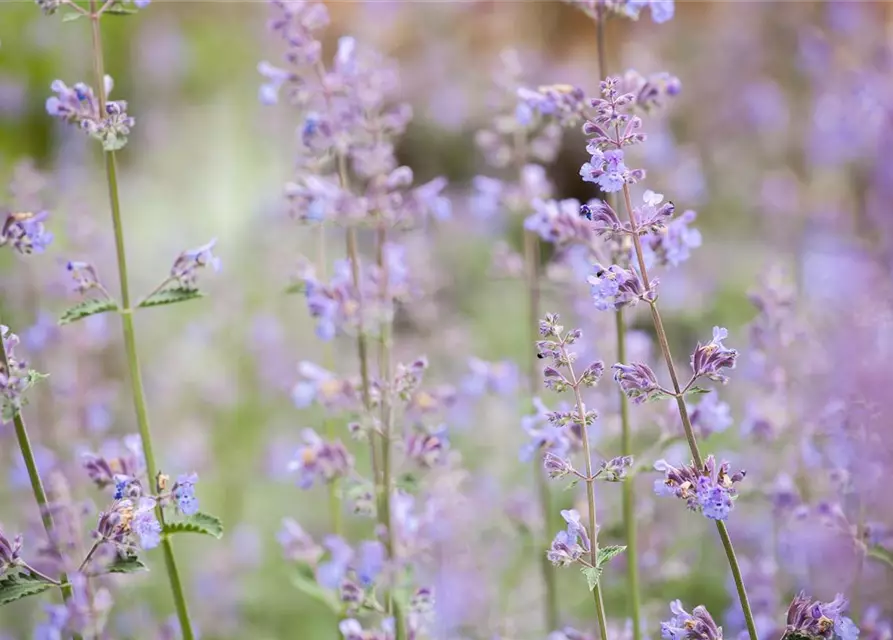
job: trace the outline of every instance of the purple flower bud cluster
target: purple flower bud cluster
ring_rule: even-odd
[[[627,397],[635,404],[641,404],[673,395],[660,385],[654,372],[646,363],[633,363],[629,365],[618,363],[612,366],[614,373],[613,377]]]
[[[590,551],[590,540],[587,530],[580,520],[580,514],[576,509],[561,511],[562,517],[567,524],[567,529],[557,532],[547,552],[547,557],[554,566],[569,566],[581,558],[584,553]]]
[[[298,474],[298,485],[303,489],[310,489],[316,481],[323,483],[329,483],[337,479],[348,476],[354,465],[353,457],[340,441],[330,442],[324,441],[313,429],[303,429],[302,434],[303,444],[298,450],[294,458],[289,464],[289,471]]]
[[[60,80],[55,80],[50,87],[56,95],[46,99],[46,109],[48,114],[66,123],[77,125],[90,136],[100,141],[105,151],[115,151],[124,147],[131,130],[135,123],[135,119],[127,114],[127,103],[123,101],[110,101],[101,106],[100,100],[95,94],[93,89],[84,83],[78,83],[70,87]],[[108,95],[113,87],[113,82],[110,76],[105,76],[104,94]]]
[[[859,636],[859,629],[850,618],[843,615],[848,606],[847,600],[839,593],[832,602],[814,601],[801,591],[792,601],[788,609],[784,638],[788,639],[801,638],[837,640],[857,640]]]
[[[712,340],[703,346],[700,341],[691,357],[691,365],[693,372],[693,380],[703,377],[725,385],[730,378],[721,372],[725,369],[734,369],[738,358],[738,352],[723,345],[722,341],[729,336],[726,328],[714,327]]]
[[[216,243],[216,238],[206,244],[194,249],[183,251],[175,260],[171,268],[170,275],[171,280],[176,282],[181,286],[188,289],[195,289],[197,281],[197,272],[201,269],[208,267],[219,273],[221,267],[221,260],[212,253]]]
[[[653,22],[660,24],[669,21],[674,17],[675,9],[674,0],[563,0],[567,3],[577,7],[594,20],[607,20],[611,15],[634,20],[638,20],[642,11],[646,8],[650,9]]]
[[[664,460],[658,460],[653,467],[664,474],[664,479],[655,480],[654,491],[658,496],[672,496],[686,501],[689,509],[701,513],[709,519],[722,521],[727,518],[733,507],[733,502],[737,495],[736,484],[745,478],[744,470],[730,475],[730,463],[725,461],[718,465],[713,455],[706,457],[703,468],[698,469],[692,464],[678,468],[671,465]]]
[[[578,87],[566,85],[539,86],[535,91],[523,87],[518,89],[518,97],[520,101],[517,113],[519,121],[526,123],[531,121],[534,114],[542,118],[553,119],[562,127],[573,126],[583,119],[587,105],[584,91]]]
[[[647,289],[638,272],[633,268],[625,268],[615,264],[607,268],[597,263],[592,266],[593,274],[586,279],[590,285],[590,294],[597,310],[603,311],[612,310],[616,311],[642,300],[650,303],[656,300],[658,280],[654,278]]]
[[[665,640],[723,640],[722,628],[717,625],[710,614],[704,606],[698,606],[690,613],[683,608],[681,601],[676,600],[671,603],[670,607],[673,617],[669,620],[661,623],[661,638]]]
[[[47,211],[40,211],[36,213],[28,212],[9,213],[0,230],[0,247],[9,244],[19,253],[25,255],[33,253],[42,253],[53,240],[53,234],[45,228],[43,223],[49,215]]]
[[[19,337],[10,331],[9,327],[0,324],[0,338],[3,342],[3,348],[6,363],[0,362],[0,425],[10,420],[18,413],[25,402],[24,393],[42,376],[29,369],[28,363],[15,354],[15,349],[20,343]]]
[[[10,541],[3,533],[2,529],[0,529],[0,575],[2,575],[10,569],[18,566],[20,558],[23,541],[22,535],[18,535]]]

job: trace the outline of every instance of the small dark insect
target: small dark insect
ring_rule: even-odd
[[[538,352],[536,355],[538,359],[543,359],[545,356],[543,354]]]

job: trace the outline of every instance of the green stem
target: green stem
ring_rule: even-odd
[[[539,268],[539,238],[532,232],[524,230],[524,254],[526,269],[526,282],[527,292],[529,336],[527,343],[530,392],[532,396],[536,394],[538,378],[540,374],[534,344],[539,338],[540,303]],[[541,574],[545,592],[544,605],[544,614],[548,633],[559,628],[559,611],[557,587],[554,568],[541,548],[540,558]],[[533,470],[545,536],[540,545],[543,549],[548,546],[548,537],[552,529],[553,519],[551,493],[539,459],[535,458]]]
[[[150,483],[155,483],[158,473],[150,431],[148,415],[139,362],[131,305],[117,175],[116,157],[114,152],[104,152],[110,205],[114,232],[121,293],[121,311],[122,327],[135,411],[145,459],[147,473]],[[184,640],[193,640],[194,636],[179,572],[169,537],[165,533],[161,540],[169,581],[182,634]],[[95,81],[100,104],[100,111],[104,112],[106,97],[104,78],[104,67],[99,14],[97,13],[96,0],[91,0],[92,45]],[[160,523],[164,526],[164,511],[159,503],[155,510]]]
[[[40,515],[43,526],[47,534],[51,547],[55,548],[54,523],[49,507],[49,502],[38,469],[24,419],[20,411],[16,411],[13,417],[14,429]],[[61,571],[59,580],[63,598],[66,602],[72,597],[72,590],[68,584],[68,576]],[[0,330],[0,370],[9,371],[9,358],[6,352],[1,329]]]
[[[627,567],[627,596],[630,607],[633,626],[633,640],[641,640],[642,636],[641,621],[641,596],[639,586],[635,484],[634,477],[630,477],[622,485],[622,509],[624,521]],[[605,23],[609,15],[603,11],[596,21],[596,38],[600,81],[608,77],[607,42],[605,31]],[[623,456],[632,456],[631,427],[628,400],[621,389],[619,393],[621,420],[621,447]],[[615,318],[617,362],[626,363],[626,327],[623,309],[616,311]],[[615,198],[609,194],[609,204],[616,208]]]
[[[581,431],[583,454],[585,459],[586,482],[590,543],[590,563],[592,567],[598,567],[598,529],[596,505],[594,486],[595,480],[592,467],[592,454],[590,446],[586,421],[586,410],[580,389],[580,384],[573,369],[573,365],[569,363],[569,372],[574,393]],[[607,622],[600,581],[594,585],[592,592],[597,614],[601,640],[608,640]],[[562,340],[561,352],[565,360],[570,362],[567,351]]]
[[[383,387],[381,402],[381,415],[382,435],[381,439],[382,509],[379,515],[379,521],[386,531],[386,546],[389,559],[394,559],[395,541],[391,520],[390,498],[391,486],[391,442],[393,426],[393,404],[391,393],[393,378],[391,359],[392,343],[392,328],[390,319],[386,318],[381,322],[380,333],[379,374]],[[389,274],[385,251],[387,240],[387,231],[383,222],[377,231],[377,261],[381,274],[381,291],[382,301],[386,307],[393,303],[389,289]],[[394,598],[393,593],[389,590],[386,597],[388,610],[395,618],[395,632],[396,640],[405,640],[406,636],[405,619]]]
[[[680,384],[671,352],[667,336],[656,302],[652,302],[650,306],[653,323],[659,344],[664,357],[676,396],[677,405],[694,464],[699,469],[703,468],[703,459],[700,452]],[[733,577],[748,631],[751,640],[759,640],[752,612],[736,555],[724,521],[716,521],[716,526],[722,542]],[[650,283],[635,219],[628,185],[624,185],[623,192],[626,209],[641,276],[646,289],[650,287]]]

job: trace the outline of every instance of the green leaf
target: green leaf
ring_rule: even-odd
[[[645,401],[647,403],[668,399],[674,397],[673,395],[662,391],[655,391],[648,394]]]
[[[161,290],[151,295],[143,301],[139,303],[138,307],[143,308],[177,303],[204,297],[203,293],[197,289],[184,287],[175,287]]]
[[[712,391],[711,389],[695,386],[688,389],[685,394],[686,396],[693,395],[702,395],[711,393]]]
[[[285,288],[284,293],[287,294],[295,294],[304,293],[306,289],[306,284],[302,281],[291,284]]]
[[[118,556],[111,564],[107,566],[105,571],[108,573],[127,574],[148,571],[148,567],[135,555],[130,556]]]
[[[893,568],[893,551],[887,549],[878,545],[868,547],[867,552],[868,557],[887,565],[888,567]]]
[[[589,590],[591,591],[595,589],[599,582],[602,571],[600,567],[582,567],[581,571],[584,575],[586,577]]]
[[[197,533],[211,536],[217,539],[223,538],[223,525],[220,519],[215,516],[200,512],[176,522],[169,522],[165,523],[163,530],[165,534],[186,533]]]
[[[625,551],[627,547],[626,546],[610,545],[611,546],[599,547],[597,551],[597,557],[596,564],[600,569],[606,565],[611,559]]]
[[[118,306],[115,301],[107,299],[90,299],[82,302],[70,308],[63,313],[59,321],[60,326],[94,315],[111,311],[118,311]]]
[[[63,15],[62,19],[62,23],[74,21],[86,16],[84,14],[77,12],[67,13],[67,14]]]
[[[321,603],[337,614],[342,614],[341,606],[333,593],[327,590],[318,584],[313,577],[309,577],[302,571],[298,571],[292,577],[292,583],[300,592]]]
[[[397,487],[408,493],[414,493],[419,489],[420,481],[417,475],[412,472],[405,472],[398,477],[396,481]]]
[[[580,480],[579,478],[575,477],[571,479],[571,481],[564,488],[563,490],[566,491],[573,489],[579,484]]]
[[[52,585],[37,577],[29,574],[18,573],[8,575],[0,580],[0,605],[5,605],[29,596],[41,593],[49,589]]]

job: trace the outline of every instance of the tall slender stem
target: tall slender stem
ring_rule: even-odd
[[[56,541],[54,533],[54,523],[49,506],[49,502],[40,475],[24,419],[20,411],[16,411],[13,417],[13,423],[16,436],[40,515],[43,526],[47,534],[50,547],[56,547]],[[9,357],[6,351],[1,328],[0,330],[0,370],[9,371]],[[62,584],[60,588],[63,598],[66,602],[72,597],[72,590],[65,572],[61,572],[59,580]],[[0,320],[0,327],[2,327],[2,320]]]
[[[585,461],[586,482],[590,543],[590,563],[592,567],[598,567],[598,536],[597,509],[595,497],[594,484],[595,480],[592,467],[592,452],[590,446],[586,421],[586,410],[580,389],[580,384],[575,373],[566,348],[562,343],[561,349],[564,360],[569,362],[569,372],[574,393],[581,432],[582,444]],[[592,591],[598,619],[601,640],[608,640],[606,615],[600,583],[596,583]]]
[[[528,323],[530,334],[526,342],[528,351],[528,375],[531,397],[537,393],[537,382],[540,374],[535,350],[529,347],[539,339],[539,315],[540,300],[539,267],[540,253],[539,240],[535,233],[524,230],[524,250],[528,314]],[[544,613],[547,631],[557,630],[560,622],[557,587],[554,568],[545,553],[540,553],[541,575],[545,591],[544,606]],[[552,529],[553,516],[551,493],[541,465],[537,458],[533,470],[546,539]]]
[[[639,586],[635,484],[634,477],[624,482],[622,488],[622,508],[624,524],[624,536],[627,549],[625,555],[627,562],[627,595],[633,626],[633,640],[641,640],[642,635],[641,622],[641,596]],[[596,22],[596,39],[600,81],[608,77],[607,43],[605,23],[608,18],[607,12],[602,12]],[[622,390],[618,390],[620,405],[621,427],[621,447],[623,456],[632,456],[631,427],[628,399]],[[626,326],[624,313],[622,309],[615,312],[616,344],[617,362],[626,362]],[[616,209],[614,198],[608,194],[609,204]]]
[[[386,530],[386,546],[389,558],[394,559],[394,536],[391,520],[390,498],[391,486],[391,442],[393,427],[393,401],[391,388],[393,377],[391,358],[392,346],[392,319],[386,318],[381,321],[380,331],[379,376],[384,386],[381,401],[381,420],[382,432],[381,443],[382,509],[379,514],[379,522]],[[387,232],[383,222],[377,231],[377,261],[380,272],[380,294],[385,308],[390,308],[392,304],[389,280],[389,272],[386,254]],[[395,621],[396,640],[404,640],[406,636],[405,620],[390,591],[387,598],[388,611],[394,615]]]
[[[659,344],[672,382],[678,409],[694,463],[699,468],[703,468],[703,461],[694,432],[681,388],[664,326],[656,302],[651,302],[650,306],[653,323]],[[716,525],[731,570],[749,634],[751,640],[758,640],[754,619],[741,573],[740,567],[726,526],[723,521],[717,520]],[[641,276],[646,289],[651,288],[632,205],[629,186],[624,184],[623,191],[624,200]]]
[[[147,409],[140,368],[131,306],[126,257],[118,187],[116,157],[113,151],[104,152],[109,197],[115,240],[121,295],[121,319],[135,412],[146,464],[146,469],[150,482],[155,482],[158,471],[151,436]],[[170,539],[164,533],[161,543],[171,590],[182,634],[184,640],[193,640],[194,636],[181,579]],[[99,13],[96,0],[90,0],[90,15],[92,26],[92,47],[95,82],[100,104],[100,111],[104,112],[106,99],[104,66]],[[155,508],[158,519],[164,526],[164,514],[160,504]]]

